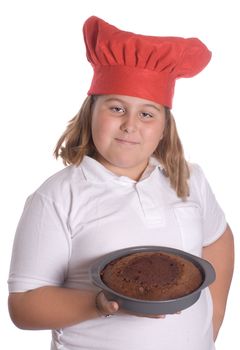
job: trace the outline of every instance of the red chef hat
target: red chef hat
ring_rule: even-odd
[[[191,77],[197,74],[207,65],[211,58],[211,53],[205,45],[197,38],[191,38],[147,36],[124,31],[120,30],[97,17],[93,16],[86,20],[83,29],[84,38],[87,52],[87,58],[93,67],[94,71],[94,75],[88,95],[107,94],[116,94],[132,96],[150,100],[171,108],[175,83],[176,79],[183,77]]]

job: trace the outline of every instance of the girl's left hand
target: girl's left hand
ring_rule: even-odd
[[[141,317],[146,317],[150,318],[163,319],[167,317],[168,316],[170,315],[159,315],[145,314],[131,313],[133,315]],[[170,314],[173,315],[179,315],[181,312],[180,311],[174,314]]]

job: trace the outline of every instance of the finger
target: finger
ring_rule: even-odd
[[[97,306],[99,310],[103,315],[107,315],[116,313],[119,309],[119,306],[117,302],[113,301],[109,301],[106,297],[103,292],[101,292],[96,296],[96,300]]]
[[[166,318],[166,315],[162,315],[164,314],[160,315],[156,314],[157,315],[153,314],[149,314],[133,313],[131,311],[131,314],[139,317],[144,317],[151,318],[162,319]]]
[[[166,318],[166,315],[160,315],[148,314],[146,315],[142,315],[143,317],[154,318],[158,319],[162,319]]]
[[[147,315],[147,317],[151,318],[162,319],[166,318],[166,315]]]

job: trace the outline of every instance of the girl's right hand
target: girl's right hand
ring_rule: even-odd
[[[104,294],[102,290],[101,292],[98,293],[96,297],[96,307],[99,315],[107,317],[107,316],[114,315],[118,310],[119,312],[119,304],[115,301],[109,301]],[[133,315],[141,317],[156,318],[161,318],[163,319],[167,316],[165,315],[158,315],[146,314],[130,313]],[[178,312],[175,314],[179,314],[182,312]]]
[[[96,307],[99,315],[107,317],[108,316],[113,315],[119,310],[119,306],[117,302],[115,301],[109,301],[104,294],[102,290],[101,292],[100,291],[96,296]]]

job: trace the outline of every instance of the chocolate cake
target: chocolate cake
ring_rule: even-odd
[[[105,266],[101,273],[101,277],[104,283],[113,290],[123,295],[137,299],[148,300],[166,300],[178,298],[188,294],[194,291],[201,285],[203,278],[200,270],[192,262],[177,255],[164,252],[138,252],[114,260]]]

